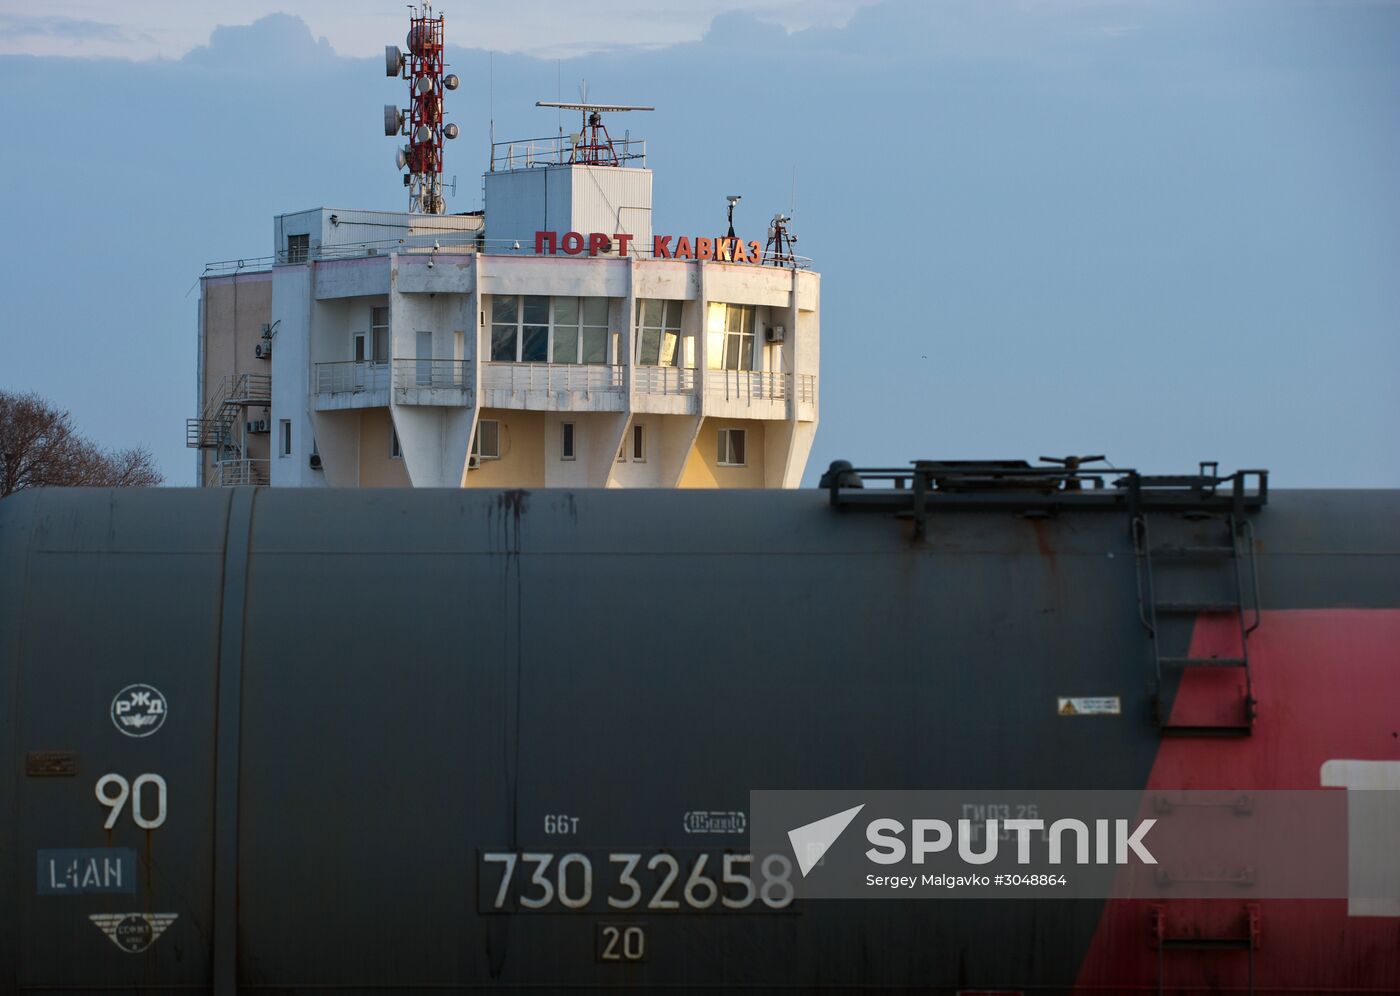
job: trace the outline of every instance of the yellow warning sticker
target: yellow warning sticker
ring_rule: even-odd
[[[1109,697],[1057,697],[1057,713],[1061,716],[1099,715],[1121,715],[1121,699],[1117,696]]]

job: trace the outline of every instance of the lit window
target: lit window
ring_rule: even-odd
[[[499,437],[499,421],[483,419],[479,421],[471,452],[472,456],[478,460],[500,458]]]
[[[609,299],[600,297],[511,296],[493,296],[491,324],[491,358],[493,362],[523,362],[569,364],[603,364],[608,362],[608,321]]]
[[[563,422],[561,428],[562,428],[561,439],[561,460],[567,461],[571,461],[575,459],[574,439],[574,423],[570,422]]]
[[[282,419],[279,423],[279,455],[283,457],[291,455],[292,449],[292,435],[291,420],[287,419]]]
[[[645,426],[641,424],[637,424],[633,426],[632,443],[632,460],[635,462],[645,462]]]
[[[756,309],[752,306],[710,302],[707,320],[707,365],[710,369],[737,370],[751,370],[753,366],[755,315]]]
[[[637,301],[636,361],[639,365],[694,366],[693,337],[687,337],[682,348],[681,317],[683,302],[676,300],[642,299]]]
[[[745,466],[745,429],[720,429],[718,433],[718,464],[722,466]]]

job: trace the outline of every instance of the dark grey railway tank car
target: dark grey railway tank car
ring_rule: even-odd
[[[0,782],[0,990],[10,992],[313,993],[870,988],[1015,992],[1242,991],[1400,991],[1400,916],[1349,914],[1347,901],[1173,901],[1156,910],[1130,900],[794,901],[790,864],[747,860],[749,790],[766,788],[1143,789],[1148,786],[1312,788],[1330,757],[1400,762],[1400,492],[1265,492],[1260,479],[1215,476],[1095,478],[1082,472],[933,464],[830,488],[798,492],[180,490],[27,492],[0,502],[0,672],[7,760]],[[1214,615],[1250,632],[1231,667],[1193,668]],[[1065,695],[1116,702],[1100,716],[1066,716]]]

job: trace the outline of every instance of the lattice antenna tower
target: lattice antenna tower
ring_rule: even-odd
[[[442,176],[444,140],[454,140],[459,134],[458,125],[445,122],[443,99],[445,91],[457,89],[461,82],[456,74],[445,73],[444,17],[433,13],[431,0],[424,0],[419,6],[410,6],[410,24],[406,53],[394,45],[386,46],[385,55],[386,76],[403,78],[409,84],[409,105],[406,109],[391,104],[384,107],[384,129],[387,136],[399,136],[408,140],[396,152],[397,167],[404,172],[403,185],[409,189],[409,213],[442,214],[446,211]]]

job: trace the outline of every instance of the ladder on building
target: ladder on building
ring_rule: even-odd
[[[1253,528],[1240,501],[1226,511],[1203,508],[1155,512],[1140,507],[1133,516],[1132,527],[1137,564],[1139,616],[1150,637],[1154,661],[1153,707],[1156,722],[1163,735],[1240,737],[1251,735],[1256,712],[1248,640],[1261,621]],[[1241,680],[1227,685],[1240,699],[1221,714],[1171,721],[1171,709],[1163,694],[1164,685],[1174,671],[1185,681],[1188,673],[1205,669],[1232,669]],[[1196,619],[1229,619],[1238,635],[1234,651],[1218,656],[1191,656],[1190,650]],[[1144,486],[1194,488],[1209,492],[1230,480],[1214,474],[1214,465],[1202,464],[1202,474],[1176,478],[1142,478]]]

